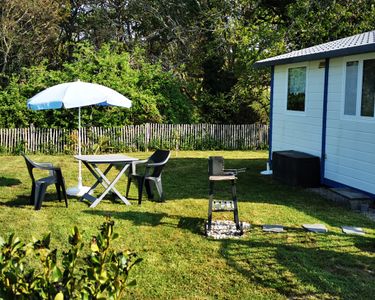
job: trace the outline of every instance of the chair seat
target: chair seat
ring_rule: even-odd
[[[50,185],[50,184],[54,184],[58,182],[56,176],[50,176],[42,178],[41,178],[35,181],[38,183],[42,183]]]

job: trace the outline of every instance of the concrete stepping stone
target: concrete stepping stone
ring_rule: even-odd
[[[365,233],[362,228],[358,227],[344,226],[341,227],[344,233],[349,234],[361,235],[365,235]]]
[[[284,229],[282,225],[270,225],[266,224],[268,225],[263,225],[263,231],[265,232],[280,233],[284,232]]]
[[[318,233],[324,233],[328,232],[328,230],[325,225],[321,224],[303,224],[302,227],[308,231]]]

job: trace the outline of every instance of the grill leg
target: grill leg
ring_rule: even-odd
[[[213,193],[214,183],[213,181],[209,181],[209,201],[208,216],[207,231],[211,230],[212,220],[212,211],[213,197]]]
[[[238,212],[238,208],[236,192],[236,185],[235,180],[232,180],[231,185],[232,183],[232,198],[234,206],[234,221],[236,225],[237,230],[241,230],[239,220]]]

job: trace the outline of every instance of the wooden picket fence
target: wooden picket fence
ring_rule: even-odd
[[[244,150],[265,148],[268,144],[268,126],[260,124],[225,125],[219,124],[145,124],[141,125],[128,125],[121,127],[112,127],[108,128],[98,127],[81,128],[82,154],[99,153],[109,153],[152,150],[158,148],[181,150]],[[58,128],[16,128],[10,129],[0,128],[0,153],[18,153],[22,151],[29,153],[44,153],[48,154],[73,153],[77,152],[78,131]]]

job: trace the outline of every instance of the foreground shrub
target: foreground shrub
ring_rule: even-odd
[[[57,249],[51,250],[49,246],[51,234],[49,233],[40,240],[35,240],[27,245],[11,234],[6,242],[0,237],[0,299],[53,299],[57,300],[70,299],[123,299],[126,287],[135,284],[135,280],[128,282],[128,276],[132,267],[141,261],[134,252],[116,252],[111,247],[112,241],[118,238],[118,234],[113,232],[114,221],[108,220],[101,225],[99,234],[94,236],[86,249],[80,233],[77,227],[73,229],[69,239],[70,248],[67,252],[63,252],[61,258],[57,254]]]

